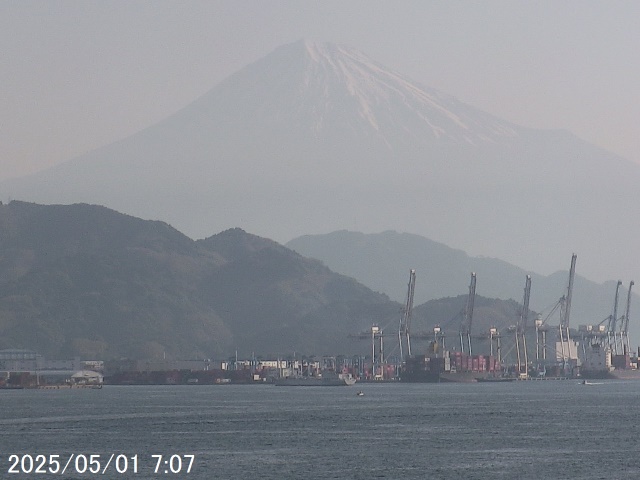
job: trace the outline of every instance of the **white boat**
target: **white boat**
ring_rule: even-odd
[[[601,385],[604,383],[602,382],[590,382],[586,380],[584,380],[580,383],[583,385]]]

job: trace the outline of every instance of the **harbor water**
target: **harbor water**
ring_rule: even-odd
[[[469,384],[358,384],[353,387],[277,387],[270,385],[178,386],[106,386],[100,390],[0,390],[0,478],[138,479],[167,478],[196,479],[500,479],[595,479],[636,478],[640,473],[640,382],[608,381],[584,386],[577,380],[553,381]],[[45,473],[35,473],[38,455]]]

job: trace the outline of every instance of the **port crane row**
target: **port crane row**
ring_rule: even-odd
[[[617,316],[619,299],[619,293],[622,282],[618,281],[616,287],[613,308],[613,313],[595,325],[585,325],[581,326],[579,332],[582,339],[583,348],[596,344],[602,345],[611,351],[613,355],[627,355],[631,352],[628,331],[630,314],[632,289],[634,285],[634,281],[630,282],[628,287],[625,313],[620,317]]]
[[[572,256],[566,293],[552,307],[544,319],[539,315],[532,325],[529,321],[530,312],[529,308],[532,284],[531,275],[526,275],[521,307],[515,324],[508,327],[501,332],[493,325],[486,334],[473,334],[472,330],[477,278],[476,273],[472,271],[465,306],[457,316],[461,318],[459,325],[456,344],[453,348],[470,357],[475,353],[474,346],[478,346],[492,357],[506,370],[506,360],[512,365],[511,371],[521,378],[529,377],[530,373],[536,371],[542,374],[547,366],[554,364],[562,374],[570,375],[576,366],[577,348],[570,329],[570,317],[577,255]],[[360,340],[369,340],[371,344],[372,372],[382,372],[387,364],[393,364],[398,375],[406,361],[413,356],[412,339],[430,341],[428,355],[447,351],[446,340],[448,336],[441,325],[435,325],[432,332],[412,333],[413,306],[416,281],[416,270],[410,269],[406,299],[401,309],[397,332],[397,342],[387,355],[385,351],[385,330],[393,330],[393,320],[384,326],[372,325],[371,329],[351,336]],[[628,332],[633,281],[629,283],[625,313],[618,318],[619,291],[622,284],[620,280],[616,287],[613,313],[596,325],[580,325],[577,336],[584,357],[589,346],[600,345],[615,355],[630,353]],[[559,314],[558,326],[551,326],[549,320]],[[527,346],[527,337],[535,340],[533,345]],[[550,335],[555,339],[553,347],[548,340]],[[380,379],[383,373],[378,373]]]

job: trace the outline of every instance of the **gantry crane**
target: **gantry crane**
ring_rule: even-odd
[[[572,256],[567,293],[561,300],[561,318],[559,328],[559,337],[561,345],[561,351],[563,366],[566,370],[567,366],[567,361],[570,356],[570,345],[569,324],[572,296],[575,273],[575,268],[577,256],[578,255],[574,254]],[[565,349],[565,342],[566,344],[566,352]]]
[[[401,362],[404,363],[404,351],[403,344],[406,344],[406,352],[408,357],[412,356],[411,347],[410,332],[415,288],[416,274],[415,270],[411,268],[409,279],[407,295],[406,301],[402,311],[398,332],[399,350]]]
[[[547,358],[546,357],[547,350],[546,337],[547,331],[549,330],[549,326],[545,323],[547,319],[543,320],[539,314],[535,321],[536,347],[536,361],[537,367],[540,371],[541,366],[546,363]]]
[[[382,328],[375,324],[373,324],[369,330],[366,330],[354,335],[349,335],[350,337],[362,340],[371,340],[371,353],[372,361],[371,378],[375,380],[378,370],[382,376],[385,363],[384,340],[384,333]]]
[[[501,335],[496,326],[492,326],[489,330],[490,350],[490,356],[494,357],[494,341],[496,342],[495,355],[499,364],[503,363],[502,362],[501,343]]]
[[[475,272],[472,272],[469,288],[469,292],[460,328],[460,340],[461,352],[465,354],[465,345],[468,350],[468,355],[472,355],[471,329],[472,325],[474,304],[476,292],[476,276]]]

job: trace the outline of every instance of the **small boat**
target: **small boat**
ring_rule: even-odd
[[[358,391],[356,395],[359,396],[364,396],[364,392],[360,391]]]
[[[602,382],[590,382],[586,380],[584,380],[579,384],[584,385],[600,385],[604,383]]]

